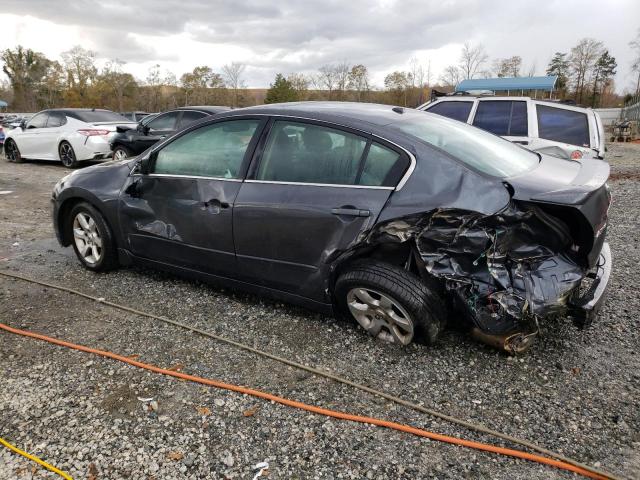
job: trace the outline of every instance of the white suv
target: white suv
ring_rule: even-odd
[[[603,125],[598,113],[589,108],[578,107],[550,100],[539,100],[526,97],[457,95],[441,97],[416,108],[438,114],[470,124],[522,145],[531,150],[571,159],[590,158],[604,159],[605,151]]]

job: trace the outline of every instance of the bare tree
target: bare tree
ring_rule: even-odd
[[[637,79],[635,93],[636,95],[640,95],[640,28],[639,28],[636,35],[636,38],[629,43],[629,45],[633,51],[634,56],[632,60],[632,71],[636,72],[638,76]]]
[[[224,65],[222,68],[224,79],[227,85],[232,91],[232,106],[237,107],[239,102],[240,90],[245,88],[244,80],[242,76],[246,68],[246,64],[237,62],[233,62],[230,64]]]
[[[100,78],[111,90],[116,97],[118,107],[118,111],[122,112],[124,109],[124,101],[125,93],[130,92],[137,86],[134,78],[131,74],[122,72],[122,67],[125,63],[123,60],[115,59],[107,62],[100,77]]]
[[[470,43],[466,42],[463,47],[460,58],[460,62],[459,66],[463,79],[472,79],[481,69],[481,68],[488,59],[488,57],[482,44],[478,44],[477,46],[473,47]]]
[[[583,38],[576,46],[571,49],[568,60],[573,79],[575,91],[575,100],[579,103],[583,102],[585,86],[595,66],[597,59],[602,55],[604,48],[603,43],[591,38]]]
[[[342,62],[335,65],[334,67],[336,82],[336,89],[338,96],[338,100],[344,100],[346,92],[348,83],[349,75],[351,69],[348,63]]]
[[[324,65],[319,68],[319,72],[316,81],[319,88],[328,92],[328,98],[331,99],[332,93],[335,89],[337,84],[337,77],[335,69],[332,65]]]
[[[459,67],[454,65],[449,65],[451,66],[446,67],[441,76],[440,81],[446,86],[450,87],[454,87],[460,82],[461,78],[461,71]]]
[[[87,100],[88,89],[90,85],[95,79],[97,75],[97,69],[95,65],[96,53],[93,51],[85,49],[78,45],[62,53],[61,55],[66,72],[69,85],[69,92],[74,97],[71,101],[76,101],[83,102]]]
[[[295,91],[299,100],[303,100],[307,99],[308,95],[309,86],[311,83],[311,79],[307,76],[303,74],[299,73],[293,73],[287,76],[287,80]]]
[[[370,83],[368,70],[363,64],[353,65],[349,74],[348,88],[356,92],[356,101],[362,101],[370,89]]]
[[[522,64],[522,58],[519,56],[513,56],[508,58],[496,59],[493,63],[493,73],[498,77],[519,77]]]

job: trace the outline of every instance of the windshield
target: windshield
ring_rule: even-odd
[[[539,157],[535,154],[497,136],[461,122],[449,119],[435,114],[422,113],[418,115],[413,115],[404,120],[388,126],[411,135],[427,143],[443,150],[452,156],[470,166],[484,173],[501,178],[516,176],[532,169],[539,163]]]
[[[132,121],[123,116],[114,112],[106,110],[89,110],[85,111],[79,111],[73,112],[73,116],[78,119],[87,123],[106,122],[130,122]]]

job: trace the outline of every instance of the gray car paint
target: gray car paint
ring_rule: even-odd
[[[503,179],[482,174],[435,147],[393,128],[394,123],[409,115],[431,115],[386,106],[324,102],[309,102],[238,109],[206,119],[152,148],[147,157],[181,135],[205,125],[238,117],[263,118],[262,128],[253,139],[245,157],[243,181],[195,178],[160,178],[140,173],[140,159],[103,164],[67,177],[54,189],[54,223],[62,245],[71,243],[64,229],[65,213],[74,199],[83,198],[97,206],[112,226],[123,262],[140,262],[214,281],[219,281],[327,311],[332,310],[332,278],[344,263],[389,239],[389,231],[380,236],[382,227],[397,231],[393,242],[410,242],[421,263],[422,272],[442,278],[463,303],[469,304],[469,285],[492,285],[484,290],[476,288],[469,320],[486,333],[505,332],[527,333],[540,314],[569,308],[571,294],[596,262],[603,243],[610,197],[605,183],[609,166],[599,161],[567,162],[542,156],[537,168],[520,177]],[[255,181],[253,173],[260,156],[260,144],[268,130],[268,120],[275,117],[330,124],[385,143],[413,160],[411,167],[396,189],[291,184]],[[532,282],[508,282],[494,270],[497,226],[507,224],[518,233],[517,245],[501,242],[501,262],[511,262],[505,271],[517,272],[527,267],[528,278],[536,277],[539,285],[547,284],[553,274],[572,278],[567,287],[537,290]],[[444,225],[455,226],[457,246],[447,241],[434,250],[424,249],[425,239],[434,234],[427,228],[434,219],[444,220]],[[481,322],[472,313],[492,299],[498,300],[497,292],[512,292],[512,302],[505,298],[498,323],[487,326],[487,317]],[[451,265],[469,264],[454,254],[459,246],[465,256],[476,255],[485,262],[465,270]],[[368,216],[334,214],[336,208],[368,212]],[[480,240],[464,246],[466,234]],[[578,220],[571,227],[557,217]],[[558,267],[544,270],[549,261]],[[472,219],[475,229],[467,228]],[[539,253],[527,256],[522,251]]]

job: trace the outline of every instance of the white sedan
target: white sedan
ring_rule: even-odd
[[[52,109],[39,112],[18,127],[7,132],[4,147],[6,159],[18,163],[25,159],[59,160],[68,168],[74,168],[82,160],[99,160],[111,157],[110,140],[116,133],[116,128],[120,126],[135,128],[136,124],[124,117],[109,110],[93,109]]]

